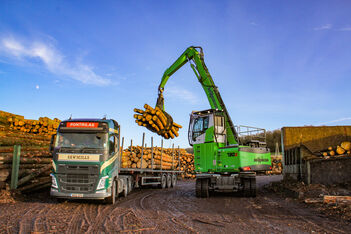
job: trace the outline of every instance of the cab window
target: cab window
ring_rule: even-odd
[[[109,141],[109,153],[110,155],[114,153],[115,151],[115,138],[114,136],[110,136],[109,139],[108,143]]]
[[[195,141],[195,138],[201,135],[208,129],[209,122],[209,118],[208,116],[206,117],[202,117],[195,119],[193,129],[193,138]]]

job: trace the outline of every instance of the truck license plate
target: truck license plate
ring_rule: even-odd
[[[72,197],[80,198],[83,197],[83,194],[76,194],[72,193],[71,196]]]

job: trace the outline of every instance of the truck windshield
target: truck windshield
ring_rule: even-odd
[[[55,146],[58,147],[81,148],[105,148],[106,146],[106,133],[58,133],[57,135],[56,142]]]

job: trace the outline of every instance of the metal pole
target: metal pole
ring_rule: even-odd
[[[162,161],[163,147],[163,137],[161,140],[161,156],[160,160],[161,172],[162,170]]]
[[[13,157],[12,165],[11,182],[11,187],[10,185],[11,190],[13,190],[17,188],[18,181],[18,177],[20,161],[20,155],[21,147],[20,145],[16,145],[14,146]]]
[[[142,170],[143,158],[144,144],[145,137],[145,133],[143,133],[142,140],[142,145],[141,156],[141,160],[140,167]]]
[[[172,145],[172,170],[174,170],[174,142]]]
[[[151,165],[152,171],[154,168],[154,162],[153,147],[153,137],[151,137]]]
[[[119,159],[120,164],[119,164],[121,168],[122,163],[121,165],[123,153],[124,141],[124,137],[122,137],[122,144],[120,150],[120,161]]]

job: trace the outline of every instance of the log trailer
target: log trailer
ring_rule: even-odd
[[[256,196],[256,172],[262,171],[271,170],[271,164],[270,151],[266,147],[265,140],[252,140],[244,143],[239,137],[240,133],[236,129],[234,125],[218,90],[205,64],[203,51],[201,47],[192,47],[186,49],[184,53],[164,72],[161,82],[158,88],[158,96],[156,105],[164,111],[164,99],[163,94],[164,88],[169,78],[179,69],[189,61],[191,67],[207,96],[211,109],[200,111],[193,111],[190,116],[188,135],[189,144],[193,146],[196,177],[196,187],[195,189],[197,197],[208,197],[211,192],[243,192],[243,196]],[[261,130],[257,128],[252,128],[247,132],[255,132]]]
[[[52,185],[50,194],[58,200],[71,199],[97,199],[104,200],[110,204],[114,204],[118,195],[121,194],[125,197],[132,189],[147,185],[157,185],[162,188],[170,187],[174,187],[177,181],[177,174],[181,171],[173,170],[152,169],[140,168],[121,168],[121,156],[122,150],[120,146],[120,126],[115,120],[103,118],[104,119],[70,119],[61,122],[57,130],[57,134],[53,136],[50,145],[50,149],[53,159]]]

